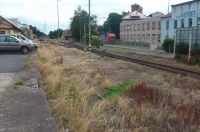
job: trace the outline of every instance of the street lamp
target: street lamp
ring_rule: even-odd
[[[169,4],[170,0],[168,2],[168,23],[167,34],[167,38],[168,36],[169,24]]]
[[[57,8],[58,20],[58,41],[59,39],[59,15],[58,2],[60,0],[57,0]]]

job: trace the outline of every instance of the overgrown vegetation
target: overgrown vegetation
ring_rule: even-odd
[[[23,85],[23,82],[19,81],[20,82],[15,82],[13,88],[18,88]]]
[[[138,72],[137,68],[141,71],[145,71],[142,66],[136,64],[114,59],[111,61],[105,61],[106,58],[99,58],[94,54],[95,63],[89,63],[85,61],[84,57],[88,55],[83,52],[70,47],[69,49],[57,46],[50,45],[48,46],[43,46],[38,50],[39,56],[38,63],[42,75],[43,83],[43,88],[45,92],[57,125],[58,125],[59,131],[62,132],[67,128],[71,131],[80,132],[94,131],[95,132],[118,132],[141,131],[156,131],[160,132],[165,131],[181,131],[185,130],[192,131],[199,131],[199,106],[198,102],[199,98],[199,80],[189,77],[158,71],[154,69],[149,70],[148,73]],[[62,61],[58,61],[60,57]],[[185,102],[182,103],[182,98]],[[190,123],[185,122],[189,120]],[[107,99],[102,99],[103,97]]]
[[[174,49],[174,40],[170,38],[166,38],[163,43],[163,45],[162,43],[163,48],[166,52],[173,53]]]
[[[129,90],[129,88],[135,84],[134,82],[124,82],[124,83],[118,86],[113,86],[107,89],[109,90],[105,93],[104,93],[103,97],[106,99],[109,99],[121,93],[121,92]]]

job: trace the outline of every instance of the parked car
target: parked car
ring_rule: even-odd
[[[30,42],[26,42],[22,41],[19,39],[11,35],[2,35],[1,33],[0,38],[0,52],[11,51],[19,52],[17,51],[19,51],[23,53],[24,54],[28,53],[33,50],[35,49],[35,45],[34,44]]]
[[[25,42],[33,43],[35,47],[36,50],[38,48],[38,46],[35,42],[34,44],[33,41],[27,38],[21,34],[9,34],[11,35],[18,38],[19,39],[24,41]]]

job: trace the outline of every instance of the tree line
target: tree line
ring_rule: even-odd
[[[128,14],[127,12],[123,12],[120,14],[113,12],[114,13],[109,13],[109,14],[106,21],[104,22],[102,26],[98,25],[97,24],[97,16],[95,15],[90,15],[91,31],[91,35],[98,35],[108,33],[114,33],[118,39],[120,36],[120,23],[122,22],[122,18]],[[86,34],[90,33],[89,32],[88,30],[89,17],[89,13],[83,9],[79,6],[78,7],[74,12],[74,16],[71,18],[69,19],[71,20],[70,25],[70,31],[74,39],[79,40],[83,39],[84,33],[84,27],[85,25]],[[58,35],[58,30],[54,30],[49,32],[49,36],[52,36],[57,37]],[[59,29],[59,37],[61,37],[63,32],[62,29]]]

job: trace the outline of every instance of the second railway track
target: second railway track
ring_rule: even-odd
[[[168,65],[159,64],[157,63],[144,60],[136,59],[138,58],[133,58],[121,55],[105,52],[99,50],[93,49],[92,48],[92,52],[98,54],[105,56],[112,57],[110,58],[115,58],[131,62],[133,62],[143,65],[162,70],[174,73],[179,74],[186,76],[190,76],[195,78],[200,79],[200,73],[195,71],[190,70],[181,68]],[[84,47],[74,43],[70,43],[60,42],[63,43],[65,46],[69,47],[78,48],[76,49],[84,50]]]

